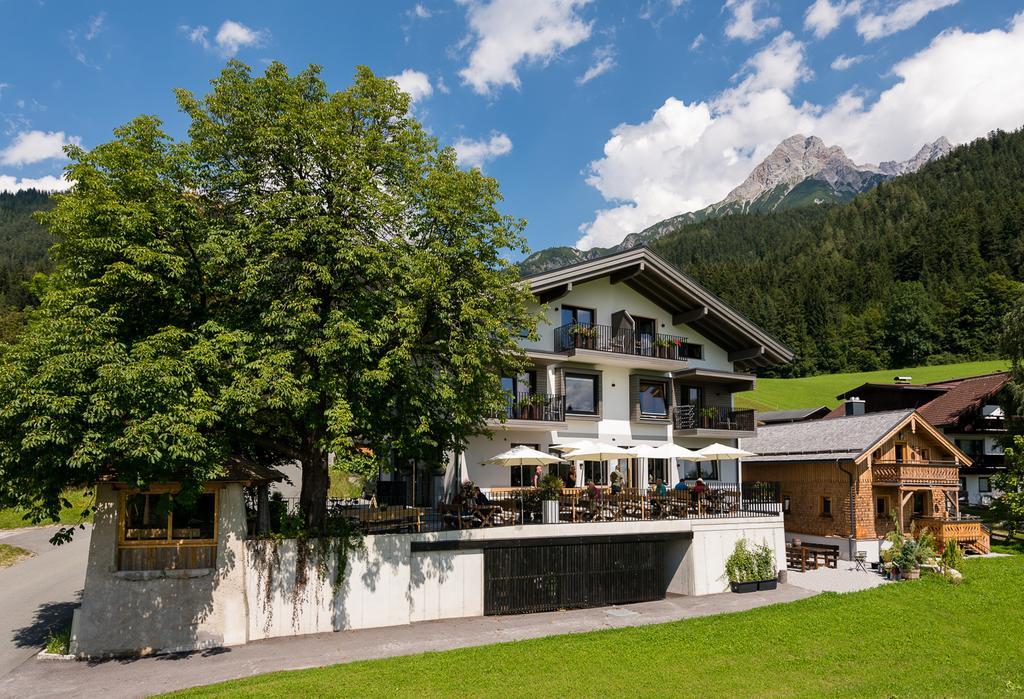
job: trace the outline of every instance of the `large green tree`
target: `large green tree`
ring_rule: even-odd
[[[522,221],[498,213],[499,186],[479,172],[458,169],[452,149],[441,149],[408,114],[409,100],[394,84],[361,67],[348,90],[330,93],[314,67],[292,77],[277,63],[260,76],[232,61],[202,98],[180,90],[177,100],[191,122],[187,139],[175,143],[153,117],[141,117],[115,132],[115,140],[88,151],[71,147],[69,174],[76,184],[43,219],[59,240],[52,253],[58,269],[41,284],[41,302],[20,342],[4,351],[0,393],[0,503],[31,507],[36,518],[57,514],[62,489],[112,473],[132,484],[178,479],[192,492],[234,456],[271,464],[297,459],[303,466],[301,506],[309,530],[322,528],[326,512],[328,455],[367,445],[382,457],[436,458],[485,429],[486,419],[504,404],[498,376],[524,364],[516,339],[536,331],[528,291],[502,253],[523,247]]]

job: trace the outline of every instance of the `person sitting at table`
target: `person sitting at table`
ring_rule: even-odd
[[[576,488],[577,474],[576,469],[574,465],[571,465],[567,474],[565,485],[568,488]]]
[[[592,499],[599,499],[601,492],[593,480],[588,480],[586,485],[587,495]]]
[[[474,491],[474,501],[477,506],[488,506],[491,504],[486,494],[481,491],[479,487],[476,487]]]
[[[673,489],[680,492],[684,492],[688,490],[688,486],[684,480],[679,480],[675,485]]]
[[[700,495],[705,494],[708,490],[708,488],[704,481],[702,477],[698,477],[692,490],[695,494]]]
[[[668,492],[667,488],[664,482],[660,477],[656,481],[656,485],[654,491],[656,496],[666,496]]]

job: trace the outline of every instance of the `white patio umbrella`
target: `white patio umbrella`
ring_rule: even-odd
[[[592,448],[596,442],[592,440],[572,440],[552,445],[549,448],[564,452],[568,451]]]
[[[581,445],[579,449],[570,451],[564,454],[566,459],[574,461],[602,461],[617,460],[623,458],[634,458],[635,454],[633,450],[602,442],[593,442],[592,444],[586,445]]]
[[[561,462],[565,459],[521,445],[488,459],[483,463],[510,467],[517,466],[528,466],[545,465]]]
[[[729,460],[752,456],[757,456],[754,453],[737,448],[718,443],[714,443],[698,450],[697,453],[702,455],[707,460],[712,460],[716,461],[716,468],[718,461],[724,459]]]
[[[453,453],[452,458],[445,471],[443,484],[445,502],[451,502],[457,493],[462,483],[469,480],[468,469],[464,452],[460,452],[457,455]]]
[[[659,458],[674,459],[681,458],[686,460],[695,461],[705,460],[707,457],[700,453],[688,449],[674,443],[666,443],[655,448],[653,453],[650,458]]]

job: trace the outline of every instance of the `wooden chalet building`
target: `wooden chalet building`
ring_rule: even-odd
[[[959,510],[960,468],[972,462],[968,456],[914,410],[896,410],[822,420],[776,424],[760,427],[755,438],[742,440],[742,448],[758,455],[744,459],[743,476],[745,483],[779,481],[787,538],[797,537],[808,543],[839,544],[842,557],[853,558],[857,551],[865,551],[870,561],[878,560],[881,540],[893,527],[894,514],[906,531],[913,524],[931,529],[940,543],[954,537],[964,546],[980,553],[988,552],[988,535],[979,521],[962,519]]]

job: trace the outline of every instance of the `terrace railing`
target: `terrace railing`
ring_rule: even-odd
[[[618,354],[677,360],[684,360],[688,357],[686,337],[662,334],[639,333],[629,329],[618,329],[605,325],[566,324],[555,329],[554,340],[556,353],[577,349],[594,350]]]
[[[680,430],[710,429],[753,432],[756,428],[754,411],[745,409],[735,410],[727,406],[678,405],[672,408],[673,429]]]
[[[954,462],[931,461],[925,462],[908,462],[874,461],[872,465],[872,472],[873,482],[881,484],[910,485],[940,485],[955,486],[959,485],[959,469]]]
[[[550,422],[560,422],[565,420],[565,405],[564,396],[553,394],[520,393],[520,394],[508,394],[508,404],[503,416],[507,419],[528,420]]]

